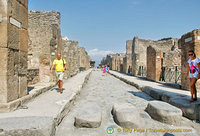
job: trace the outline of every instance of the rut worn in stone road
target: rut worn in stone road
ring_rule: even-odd
[[[174,135],[181,135],[185,136],[190,135],[199,135],[200,125],[189,120],[181,116],[178,125],[170,125],[154,119],[148,114],[146,109],[149,102],[154,100],[153,98],[133,87],[121,81],[110,75],[104,75],[101,70],[97,70],[92,72],[87,84],[80,93],[69,113],[58,127],[56,131],[56,136],[100,136],[111,135],[107,128],[109,127],[113,128],[114,131],[112,135],[149,135],[153,136]],[[170,132],[172,131],[180,131],[178,132]],[[137,129],[133,128],[137,127]],[[164,131],[166,132],[159,132]]]

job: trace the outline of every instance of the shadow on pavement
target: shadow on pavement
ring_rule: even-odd
[[[130,93],[135,96],[139,97],[145,100],[150,101],[154,100],[154,99],[145,93],[144,92],[140,92],[128,91]]]

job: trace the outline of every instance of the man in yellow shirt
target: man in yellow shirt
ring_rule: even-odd
[[[51,72],[50,70],[51,74],[54,67],[55,65],[56,70],[55,68],[57,80],[59,91],[57,92],[63,93],[63,88],[62,90],[63,84],[63,80],[62,82],[64,75],[64,71],[66,70],[67,64],[66,66],[66,62],[62,57],[61,59],[61,55],[59,52],[57,55],[57,60],[56,58],[53,62],[53,64],[51,68]]]

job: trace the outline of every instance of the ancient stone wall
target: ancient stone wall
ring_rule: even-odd
[[[111,70],[122,72],[125,70],[123,70],[124,68],[124,62],[125,54],[123,53],[119,53],[115,54],[110,54],[106,56],[106,57],[102,59],[101,64],[102,65],[109,65]]]
[[[55,75],[51,76],[49,74],[49,70],[53,62],[53,61],[56,57],[57,51],[58,53],[58,48],[61,48],[60,39],[60,13],[56,11],[31,11],[33,10],[29,11],[29,26],[28,30],[29,36],[28,60],[28,69],[39,69],[39,78],[40,82],[48,82],[52,80]]]
[[[85,48],[81,47],[78,45],[78,41],[68,40],[62,39],[62,55],[64,59],[65,59],[67,64],[67,68],[65,72],[65,77],[67,78],[76,74],[80,71],[84,70],[88,70],[90,67],[90,60],[91,60],[86,51]]]
[[[0,38],[0,57],[3,62],[1,62],[0,67],[0,103],[8,103],[24,96],[27,94],[27,63],[28,41],[28,30],[27,32],[28,26],[28,0],[14,0],[10,1],[6,0],[1,0],[0,3],[0,33],[1,31]]]
[[[156,41],[143,39],[139,39],[136,35],[136,37],[134,37],[132,47],[132,61],[133,59],[132,66],[132,74],[136,76],[142,76],[146,77],[146,68],[147,60],[148,58],[146,57],[147,51],[147,47],[149,46],[153,46],[157,47],[162,51],[166,52],[170,52],[170,51],[175,49],[178,48],[178,39],[168,38],[163,39]]]
[[[167,52],[164,52],[162,56],[162,79],[161,79],[162,81],[176,83],[181,84],[181,50],[179,49],[175,49],[175,50]]]
[[[128,55],[132,55],[132,46],[133,40],[127,40],[126,43],[126,54]]]
[[[160,55],[161,63],[161,68],[156,71],[154,70],[155,73],[153,74],[157,74],[159,73],[161,74],[157,77],[155,78],[151,78],[148,74],[147,78],[157,81],[161,80],[162,81],[174,83],[180,83],[181,64],[181,52],[179,48],[178,50],[178,39],[161,39],[164,40],[173,40],[172,43],[174,43],[173,46],[168,45],[170,46],[169,47],[165,46],[160,46],[156,45],[152,46],[156,51],[157,52],[161,51],[163,53]],[[152,62],[151,57],[148,53],[152,53],[147,51],[147,64]],[[148,70],[147,72],[151,73],[154,71],[151,71],[151,65],[146,65]],[[148,67],[149,66],[149,69]]]
[[[126,55],[123,61],[124,63],[123,67],[124,65],[123,69],[123,72],[129,74],[133,73],[132,72],[132,55]]]
[[[28,85],[33,85],[39,82],[39,69],[28,69],[27,76]]]
[[[103,57],[103,59],[101,61],[101,65],[103,66],[108,65],[111,71],[112,69],[113,71],[114,65],[113,61],[112,63],[113,58],[115,55],[116,54],[109,54],[105,57]]]
[[[188,63],[187,62],[189,58],[188,53],[189,50],[195,50],[193,51],[197,54],[195,55],[200,58],[200,29],[197,29],[185,34],[181,37],[181,50],[182,54],[181,59],[181,69],[182,67],[181,72],[182,72],[181,75],[181,84],[184,89],[189,89],[187,90],[191,89],[189,87],[189,79],[188,77],[186,81],[185,78],[189,76],[186,74],[187,68]],[[199,90],[200,88],[200,81],[198,81],[196,86]]]
[[[74,75],[79,72],[80,64],[79,48],[81,48],[78,45],[78,41],[66,40],[62,40],[62,55],[64,59],[65,59],[67,64],[67,68],[65,72],[65,77],[69,77]]]
[[[161,50],[160,50],[156,47],[150,46],[148,47],[147,48],[147,59],[148,57],[147,64],[147,79],[153,80],[156,81],[160,81],[161,73],[161,62],[162,54]]]
[[[127,40],[126,43],[126,54],[123,61],[124,62],[123,67],[123,72],[126,73],[131,74],[132,72],[132,45],[133,41],[131,40]]]
[[[80,64],[80,68],[79,69],[80,71],[84,70],[88,70],[90,67],[90,62],[91,60],[89,56],[84,47],[80,47],[79,50]]]
[[[115,55],[113,55],[112,64],[112,70],[114,70],[118,71],[123,72],[124,62],[123,63],[125,56],[125,54],[123,53],[118,54],[118,53]]]

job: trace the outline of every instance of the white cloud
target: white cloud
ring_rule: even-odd
[[[95,49],[89,50],[88,54],[92,57],[92,56],[99,57],[97,56],[102,57],[103,57],[107,55],[107,54],[111,54],[114,52],[110,51],[103,51],[96,48]]]
[[[103,57],[106,57],[106,55],[115,53],[111,51],[106,51],[100,50],[96,48],[94,49],[88,51],[89,56],[93,59],[92,60],[99,62],[101,61]]]

